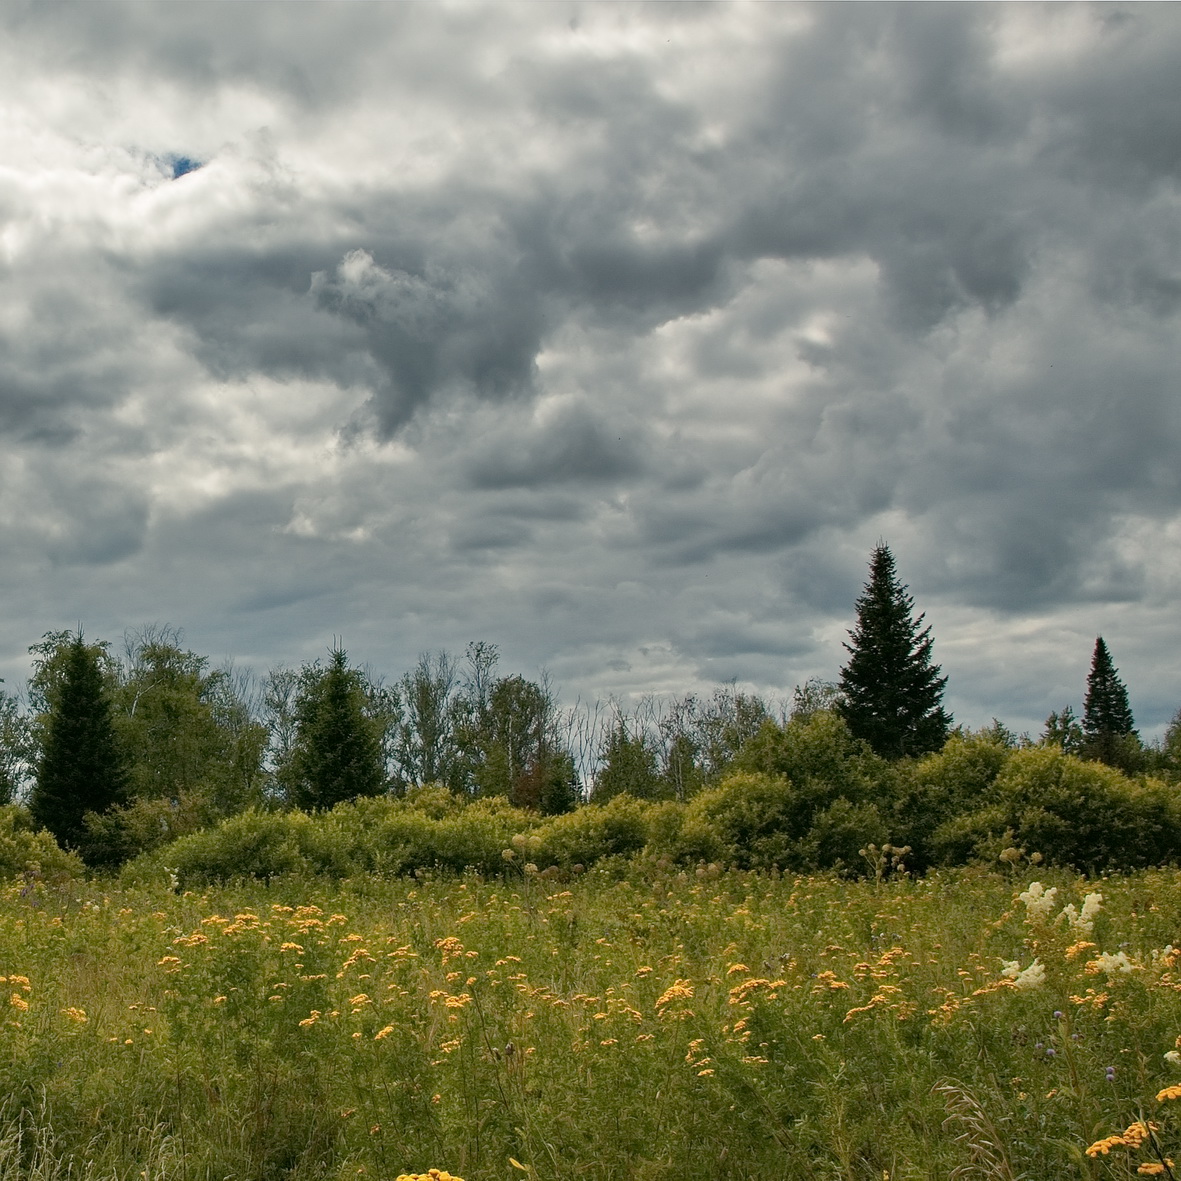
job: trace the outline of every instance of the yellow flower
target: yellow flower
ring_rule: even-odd
[[[382,1040],[389,1036],[389,1034],[393,1032],[395,1027],[392,1025],[388,1025],[377,1032],[374,1036],[374,1040]]]
[[[316,1010],[312,1010],[309,1016],[299,1022],[299,1026],[304,1027],[308,1027],[313,1025],[317,1022],[321,1015],[321,1011]]]
[[[68,1007],[59,1011],[69,1019],[79,1024],[83,1024],[87,1022],[87,1015],[83,1009],[72,1007]]]
[[[1181,1098],[1181,1085],[1174,1084],[1169,1086],[1158,1092],[1156,1098],[1158,1102],[1166,1101]]]
[[[1141,1175],[1163,1175],[1166,1170],[1166,1165],[1170,1170],[1175,1166],[1175,1162],[1170,1158],[1165,1158],[1164,1163],[1158,1162],[1145,1162],[1139,1165],[1137,1173]]]
[[[659,1010],[676,1000],[685,1000],[692,999],[694,995],[694,988],[689,980],[678,979],[655,1001],[655,1007]]]
[[[18,993],[13,992],[9,1002],[11,1006],[21,1011],[27,1011],[29,1007],[28,1002]]]

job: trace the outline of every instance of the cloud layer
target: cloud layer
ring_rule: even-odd
[[[0,509],[3,662],[11,682],[40,632],[82,621],[97,635],[164,618],[185,626],[193,645],[260,665],[315,656],[333,636],[395,676],[420,650],[490,638],[518,668],[549,667],[566,695],[684,691],[730,678],[775,695],[812,674],[834,678],[870,547],[885,537],[934,629],[957,717],[976,726],[995,714],[1022,727],[1080,695],[1094,635],[1105,634],[1146,729],[1158,728],[1181,702],[1174,663],[1181,526],[1181,189],[1181,17],[1172,7],[909,5],[153,6],[10,5],[0,57]]]

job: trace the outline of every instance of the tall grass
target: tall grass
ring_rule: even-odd
[[[899,1178],[1129,1176],[1178,1147],[1177,1125],[1156,1093],[1180,1080],[1181,1018],[1181,875],[1160,870],[1091,882],[1047,870],[1040,892],[1024,880],[973,870],[858,882],[702,869],[699,874],[619,863],[573,878],[299,881],[179,894],[159,886],[24,885],[0,896],[0,1042],[6,1093],[0,1108],[0,1178],[388,1178],[438,1167],[473,1181],[486,1179]],[[1151,1143],[1085,1150],[1143,1118],[1157,1123]]]

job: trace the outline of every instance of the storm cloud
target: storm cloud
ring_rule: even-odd
[[[29,642],[80,619],[98,636],[162,618],[184,626],[194,647],[259,665],[315,657],[333,637],[393,676],[424,650],[489,638],[516,668],[548,667],[566,696],[700,690],[726,678],[775,696],[811,675],[834,678],[870,547],[884,537],[933,627],[957,719],[1029,726],[1080,694],[1094,635],[1105,635],[1148,732],[1181,705],[1167,652],[1178,643],[1181,410],[1181,16],[1172,6],[555,4],[542,6],[8,4],[0,63],[0,528],[4,544],[2,649],[9,682],[22,676]]]

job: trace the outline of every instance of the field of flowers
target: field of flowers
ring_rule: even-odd
[[[642,865],[562,878],[359,880],[332,885],[289,879],[208,892],[36,882],[12,887],[0,898],[0,1040],[6,1079],[0,1110],[0,1181],[19,1178],[393,1178],[439,1170],[473,1181],[500,1179],[908,1179],[1168,1176],[1181,1142],[1181,956],[1181,875],[1167,870],[1093,881],[1027,867],[1019,877],[970,869],[860,882]]]

